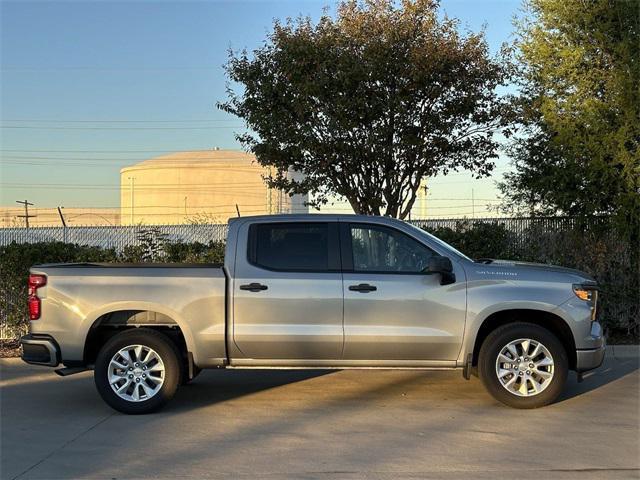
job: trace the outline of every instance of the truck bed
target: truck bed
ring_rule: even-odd
[[[76,263],[37,265],[31,268],[31,273],[47,275],[47,284],[37,291],[42,300],[42,318],[31,322],[31,334],[50,334],[61,344],[61,359],[66,365],[83,361],[85,343],[93,328],[108,322],[123,322],[123,318],[132,318],[127,323],[135,322],[139,311],[154,312],[154,318],[167,318],[181,331],[190,352],[201,358],[194,358],[199,365],[212,367],[226,364],[225,328],[226,276],[223,265],[209,264],[159,264]]]

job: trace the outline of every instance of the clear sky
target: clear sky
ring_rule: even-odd
[[[225,79],[222,67],[229,49],[257,48],[263,41],[275,18],[307,15],[318,19],[324,6],[334,7],[333,1],[271,1],[108,1],[3,1],[1,5],[1,100],[0,205],[15,205],[15,200],[28,199],[39,207],[119,207],[119,168],[170,151],[241,147],[234,139],[234,131],[240,131],[241,121],[216,109],[215,102],[225,99]],[[442,0],[441,11],[460,20],[463,26],[478,31],[484,24],[491,49],[496,51],[502,42],[512,39],[512,17],[521,8],[519,0]],[[482,214],[485,199],[496,199],[494,180],[507,169],[508,159],[500,158],[495,178],[472,182],[467,174],[456,174],[432,181],[430,215],[467,214],[472,188],[476,199],[476,213]],[[453,203],[448,198],[464,199]]]

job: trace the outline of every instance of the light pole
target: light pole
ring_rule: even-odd
[[[474,190],[472,187],[471,191],[472,209],[472,218],[475,219],[475,199]]]
[[[128,177],[129,181],[130,179],[130,222],[132,226],[134,223],[134,185],[135,177]]]

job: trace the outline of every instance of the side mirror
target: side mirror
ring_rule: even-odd
[[[440,284],[445,285],[450,284],[455,282],[455,275],[453,272],[453,266],[450,259],[446,257],[438,255],[435,255],[429,258],[428,264],[424,272],[430,274],[441,274],[441,279]]]

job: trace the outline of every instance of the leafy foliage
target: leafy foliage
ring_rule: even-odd
[[[164,249],[166,254],[165,261],[172,263],[201,263],[224,264],[225,242],[210,242],[206,244],[198,242],[193,243],[166,243]]]
[[[529,213],[583,215],[612,214],[617,217],[618,228],[637,237],[640,226],[640,12],[637,1],[595,0],[565,0],[558,2],[543,0],[528,0],[529,16],[519,23],[519,59],[522,64],[520,79],[523,94],[520,107],[525,129],[511,149],[511,154],[515,159],[516,173],[506,175],[502,188],[508,209],[527,209]]]
[[[511,71],[503,53],[491,58],[483,32],[460,34],[456,20],[438,17],[438,3],[433,0],[404,0],[399,7],[393,0],[349,1],[339,3],[336,18],[325,15],[314,25],[309,18],[276,22],[263,47],[253,52],[231,53],[226,68],[229,79],[242,87],[241,94],[228,89],[229,98],[220,108],[243,119],[253,132],[237,136],[244,147],[255,154],[259,163],[272,169],[266,183],[290,194],[311,193],[311,205],[318,206],[335,194],[346,198],[356,213],[388,215],[405,219],[414,204],[422,179],[458,169],[469,169],[479,177],[489,175],[499,147],[493,134],[508,122],[506,103],[495,88],[506,83]],[[305,174],[296,177],[291,172]]]
[[[14,243],[0,247],[0,296],[1,304],[0,317],[7,320],[8,327],[19,334],[25,328],[27,320],[26,315],[27,283],[30,266],[38,264],[80,262],[115,262],[118,257],[115,250],[57,242],[48,243],[20,244]]]
[[[496,223],[479,223],[475,224],[467,220],[462,220],[456,224],[455,229],[450,227],[442,227],[434,229],[426,229],[432,234],[453,246],[470,257],[475,259],[480,258],[512,258],[513,254],[511,247],[512,236],[508,231],[504,225]]]

